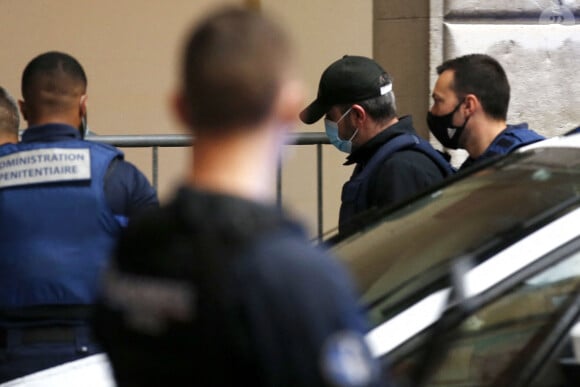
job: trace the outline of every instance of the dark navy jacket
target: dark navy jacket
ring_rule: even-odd
[[[341,206],[339,220],[339,230],[343,232],[354,227],[351,221],[356,215],[370,208],[390,205],[416,194],[430,186],[441,181],[446,177],[454,173],[453,169],[440,153],[431,146],[428,142],[417,135],[412,125],[412,121],[410,115],[402,118],[397,123],[389,127],[354,151],[347,159],[346,165],[353,163],[357,164],[349,181],[344,184],[341,197]]]
[[[323,251],[311,245],[301,227],[281,214],[276,208],[234,197],[184,188],[170,204],[130,225],[124,232],[117,249],[114,269],[105,284],[105,296],[96,313],[96,331],[107,351],[119,380],[138,385],[167,385],[176,383],[205,386],[374,386],[379,384],[376,366],[363,340],[367,325],[356,300],[352,282],[343,268]],[[369,373],[355,383],[361,370]],[[150,319],[149,324],[139,324],[141,318]]]
[[[43,305],[75,305],[92,303],[95,299],[99,275],[111,252],[122,226],[126,225],[130,209],[136,206],[127,194],[123,195],[114,179],[132,178],[133,174],[122,174],[127,168],[120,151],[111,146],[81,140],[79,130],[69,126],[54,124],[28,128],[25,132],[21,143],[0,146],[0,307],[3,311],[15,308]],[[141,203],[157,204],[155,191],[145,180],[147,191],[142,193]],[[105,180],[109,180],[109,196],[105,191]],[[118,197],[112,204],[107,199],[112,196]],[[110,168],[115,159],[115,169]],[[131,179],[121,184],[131,184]]]
[[[508,154],[520,147],[545,139],[545,137],[528,128],[527,122],[517,125],[508,125],[493,141],[483,154],[474,159],[470,157],[461,165],[460,170],[462,170],[479,162],[495,156]]]

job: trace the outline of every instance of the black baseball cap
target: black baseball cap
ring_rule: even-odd
[[[322,74],[319,85],[317,98],[300,113],[300,119],[307,124],[311,124],[319,120],[333,105],[358,102],[383,95],[392,90],[392,85],[387,72],[375,61],[367,57],[346,55],[331,64]]]

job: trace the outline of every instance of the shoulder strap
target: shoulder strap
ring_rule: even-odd
[[[368,193],[370,177],[385,160],[395,153],[405,149],[414,150],[423,153],[435,163],[445,178],[455,172],[455,171],[439,152],[434,149],[428,142],[415,135],[405,133],[397,136],[381,146],[368,162],[359,172],[355,168],[355,172],[349,181],[343,187],[341,195],[341,206],[339,218],[339,225],[350,221],[354,215],[367,208],[368,208]]]
[[[455,170],[444,157],[427,142],[416,135],[408,134],[401,134],[388,142],[374,155],[361,173],[361,176],[364,172],[363,178],[367,176],[379,165],[390,156],[398,151],[405,149],[412,149],[420,152],[429,157],[438,167],[444,176],[446,177],[456,172]]]
[[[440,152],[434,148],[425,140],[418,138],[418,141],[414,149],[419,151],[427,156],[437,165],[444,176],[447,177],[455,173],[456,171]]]
[[[491,144],[485,153],[490,155],[501,154],[507,154],[522,146],[542,140],[544,138],[533,131],[526,128],[510,128],[501,133],[499,139]]]
[[[418,144],[420,139],[416,136],[408,134],[401,134],[390,140],[382,146],[379,149],[371,158],[357,177],[363,180],[368,176],[385,160],[398,151]]]

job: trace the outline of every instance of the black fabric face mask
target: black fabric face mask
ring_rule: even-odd
[[[454,115],[464,101],[462,99],[458,104],[451,112],[445,115],[439,116],[433,114],[429,111],[427,114],[427,123],[430,130],[433,134],[444,147],[452,149],[458,149],[459,145],[459,139],[465,128],[469,117],[467,117],[461,126],[457,127],[452,125]]]

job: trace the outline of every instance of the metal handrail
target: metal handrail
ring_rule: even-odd
[[[155,146],[164,147],[183,147],[191,145],[194,140],[194,136],[182,134],[150,135],[97,135],[91,134],[86,137],[86,140],[101,142],[120,147],[151,147]],[[329,140],[324,132],[302,132],[300,133],[292,133],[288,134],[287,145],[306,145],[329,144]]]
[[[180,134],[152,135],[101,135],[89,134],[85,139],[91,141],[99,142],[123,148],[152,148],[152,185],[158,189],[159,147],[187,147],[195,144],[195,140],[192,135]],[[329,140],[324,132],[301,132],[288,134],[286,142],[289,145],[315,145],[316,149],[317,197],[316,196],[317,208],[317,233],[319,239],[323,236],[323,195],[322,188],[323,184],[322,165],[322,145],[329,144]],[[278,165],[276,184],[276,195],[278,207],[282,205],[282,165]]]

